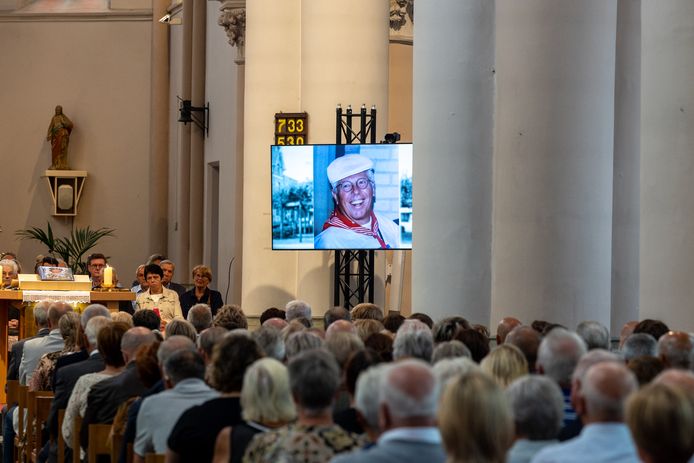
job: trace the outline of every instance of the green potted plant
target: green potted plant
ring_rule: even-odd
[[[55,256],[56,254],[63,259],[75,274],[83,274],[87,273],[86,264],[82,259],[88,251],[98,244],[101,239],[108,236],[114,237],[114,229],[104,227],[93,230],[88,226],[84,228],[76,228],[72,230],[69,236],[61,238],[56,238],[53,233],[50,223],[47,223],[46,230],[36,227],[18,230],[14,233],[22,239],[32,239],[43,243],[48,249],[48,253]]]

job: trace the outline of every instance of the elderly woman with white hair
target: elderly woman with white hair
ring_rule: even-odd
[[[215,448],[214,463],[241,462],[246,448],[254,435],[285,425],[296,417],[296,412],[289,386],[289,379],[287,369],[282,363],[275,359],[267,357],[257,361],[249,367],[244,377],[241,395],[242,414],[244,422],[238,425],[223,428],[218,435]]]

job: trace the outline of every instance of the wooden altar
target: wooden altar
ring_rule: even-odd
[[[0,403],[5,403],[6,399],[5,390],[8,362],[8,314],[11,306],[20,310],[20,329],[19,338],[21,339],[32,335],[35,328],[33,322],[33,314],[27,314],[24,309],[23,296],[23,291],[13,290],[4,290],[0,289],[0,386]],[[97,303],[105,305],[112,312],[117,312],[120,301],[133,301],[136,297],[135,293],[128,291],[91,291],[90,294],[91,303]]]

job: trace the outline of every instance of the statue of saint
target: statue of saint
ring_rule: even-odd
[[[55,109],[55,114],[52,119],[48,129],[47,140],[51,142],[52,158],[52,163],[49,170],[69,170],[67,159],[69,140],[73,127],[73,123],[62,111],[62,106],[58,105]]]

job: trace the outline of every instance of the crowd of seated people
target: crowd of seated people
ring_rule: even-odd
[[[387,315],[375,304],[360,304],[350,310],[340,307],[329,308],[318,323],[309,304],[298,299],[262,312],[259,326],[250,330],[247,316],[239,305],[212,306],[209,269],[199,265],[191,272],[196,282],[184,318],[178,291],[170,288],[173,268],[165,279],[166,258],[159,263],[149,262],[138,269],[139,296],[132,317],[93,304],[77,316],[69,305],[59,302],[38,304],[33,313],[40,335],[24,341],[10,357],[14,378],[36,390],[53,390],[54,396],[38,461],[57,461],[57,439],[65,439],[67,457],[88,451],[89,424],[111,424],[114,435],[122,435],[119,461],[144,462],[148,454],[159,454],[168,462],[401,462],[658,462],[690,462],[694,454],[694,350],[691,336],[652,319],[627,323],[613,346],[608,329],[597,321],[584,321],[573,330],[552,322],[503,317],[494,333],[459,316],[433,320],[424,313]],[[17,430],[16,408],[11,407],[4,420],[4,461],[13,461],[12,436]],[[67,409],[61,428],[57,423],[58,410]],[[162,307],[168,295],[174,301],[172,309]],[[82,417],[80,429],[74,427],[77,416]],[[81,449],[72,448],[77,437]]]

